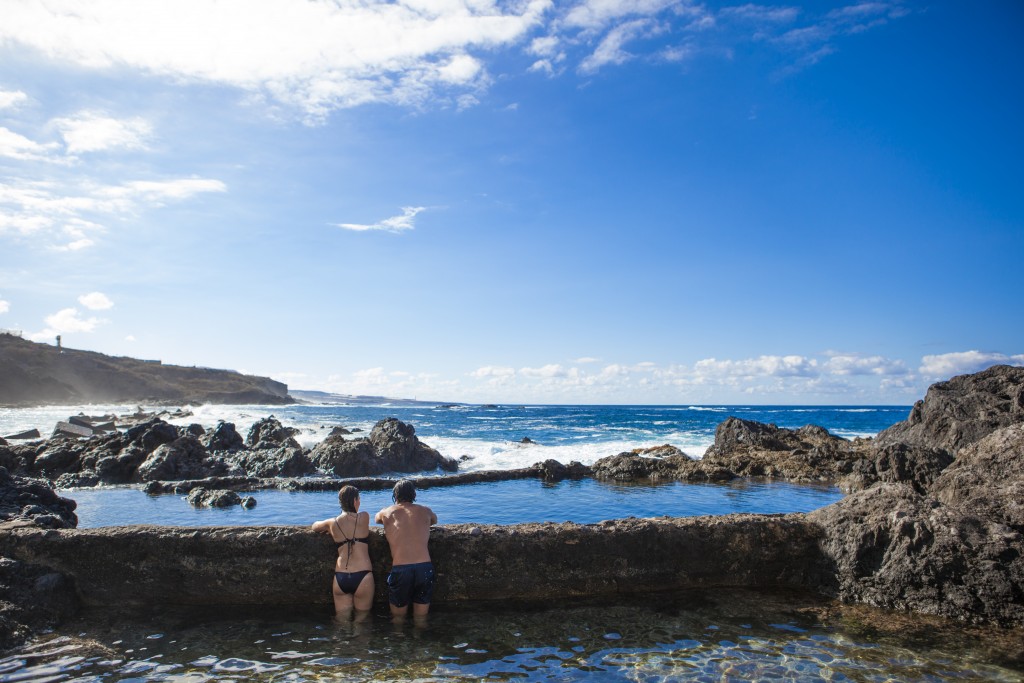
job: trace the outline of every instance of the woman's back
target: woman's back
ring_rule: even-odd
[[[338,548],[338,555],[335,572],[352,572],[368,570],[372,569],[368,548],[369,528],[369,515],[365,512],[354,513],[344,512],[335,518],[330,526],[330,533]]]

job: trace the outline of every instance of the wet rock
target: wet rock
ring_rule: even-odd
[[[876,438],[878,444],[902,443],[925,448],[939,448],[955,454],[962,447],[978,441],[999,428],[1024,422],[1024,367],[997,365],[975,374],[958,376],[947,381],[934,384],[929,388],[924,399],[915,404],[906,420],[880,432]]]
[[[236,506],[242,504],[242,499],[237,492],[228,490],[210,490],[202,487],[198,487],[189,492],[187,497],[188,503],[195,507],[215,507],[220,508]]]
[[[137,445],[143,452],[150,453],[161,445],[177,440],[181,435],[176,427],[158,418],[153,418],[127,429],[124,433],[124,443]]]
[[[6,469],[0,467],[0,522],[16,521],[46,528],[72,528],[77,526],[78,521],[74,511],[77,506],[75,501],[58,496],[49,483],[44,480],[34,479],[10,474]]]
[[[22,643],[37,632],[54,627],[73,616],[78,611],[78,601],[75,594],[73,581],[64,575],[49,568],[38,566],[0,556],[0,651],[5,651]]]
[[[257,506],[257,501],[254,497],[250,496],[245,496],[241,498],[240,504],[243,508],[247,509],[251,509]]]
[[[566,479],[580,479],[591,474],[590,468],[577,461],[571,461],[568,465],[564,465],[558,461],[553,459],[549,459],[541,463],[537,463],[532,467],[539,468],[543,473],[543,479],[550,481],[558,481]]]
[[[295,428],[283,426],[278,419],[272,415],[254,422],[248,433],[244,443],[251,449],[278,449],[282,447],[293,448],[301,448],[293,437],[300,432]]]
[[[204,436],[203,443],[208,450],[213,451],[236,451],[244,448],[245,444],[242,438],[235,429],[235,424],[221,421],[218,424],[211,432]]]
[[[258,477],[299,477],[314,473],[316,468],[310,459],[301,448],[302,447],[282,447],[272,451],[261,449],[243,452],[239,452],[234,461],[240,470],[249,476]]]
[[[36,456],[34,463],[35,470],[51,478],[55,478],[78,463],[82,449],[74,442],[64,439],[50,439],[47,443],[46,448]]]
[[[202,443],[194,437],[189,435],[158,447],[137,468],[137,479],[144,482],[156,480],[165,481],[188,479],[196,479],[226,474],[230,467],[220,458],[209,456]]]
[[[324,471],[343,477],[370,476],[387,472],[413,472],[440,469],[447,471],[457,471],[457,461],[444,457],[434,449],[419,441],[413,426],[390,417],[376,423],[368,437],[348,440],[338,436],[328,438],[312,449],[309,456],[314,465]]]
[[[909,485],[884,483],[851,495],[832,505],[809,514],[808,520],[820,525],[823,535],[820,548],[834,566],[833,578],[825,588],[840,599],[894,609],[911,610],[972,622],[992,622],[1008,625],[1024,625],[1024,540],[1021,533],[1002,523],[939,502],[934,498],[920,495]]]
[[[353,433],[352,431],[344,427],[340,426],[334,426],[330,431],[328,435],[329,437],[338,436],[342,436],[349,435]]]
[[[743,476],[759,476],[783,478],[795,481],[833,481],[851,473],[869,450],[869,442],[865,440],[852,442],[833,435],[822,427],[809,425],[793,430],[762,423],[730,417],[717,426],[714,444],[708,449],[703,458],[703,464],[722,468]]]

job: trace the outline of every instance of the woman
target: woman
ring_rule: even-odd
[[[368,549],[369,529],[369,513],[358,511],[360,503],[359,490],[352,486],[345,486],[338,492],[342,513],[335,518],[314,522],[311,527],[314,532],[330,534],[338,548],[333,585],[333,595],[337,618],[346,620],[351,617],[354,606],[356,621],[365,618],[372,606],[375,586]]]

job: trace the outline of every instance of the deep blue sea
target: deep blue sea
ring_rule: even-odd
[[[273,413],[283,424],[299,428],[298,440],[305,446],[315,446],[336,425],[359,431],[354,436],[366,435],[378,420],[393,416],[415,426],[418,438],[447,456],[461,459],[460,471],[520,468],[548,459],[589,464],[603,457],[638,448],[670,444],[697,458],[713,443],[716,426],[730,415],[791,428],[815,423],[844,438],[872,436],[908,415],[909,406],[662,406],[506,405],[494,406],[378,405],[208,406],[195,408],[189,417],[172,420],[180,425],[196,422],[210,428],[220,420],[232,422],[244,437],[254,421]],[[819,508],[842,497],[836,488],[800,486],[782,482],[740,480],[726,484],[696,484],[626,485],[588,480],[550,484],[529,480],[432,489],[422,494],[422,501],[434,507],[443,523],[512,523],[528,521],[570,521],[585,523],[622,517],[685,516],[739,512],[803,512]],[[137,490],[100,489],[64,492],[79,502],[80,527],[141,523],[196,525],[306,524],[333,514],[337,505],[334,493],[255,492],[256,509],[195,510],[180,496],[147,496]],[[130,413],[136,406],[85,406],[0,411],[0,435],[34,427],[47,434],[55,422],[74,414]],[[363,492],[364,510],[376,510],[388,504],[387,492]]]

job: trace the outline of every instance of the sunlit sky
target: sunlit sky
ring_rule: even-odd
[[[910,404],[934,381],[1000,363],[1024,365],[1024,171],[1024,4],[1017,2],[815,2],[771,5],[655,0],[518,1],[462,0],[175,0],[0,0],[0,326],[50,344],[58,333],[67,347],[272,376],[296,389],[466,402]]]

